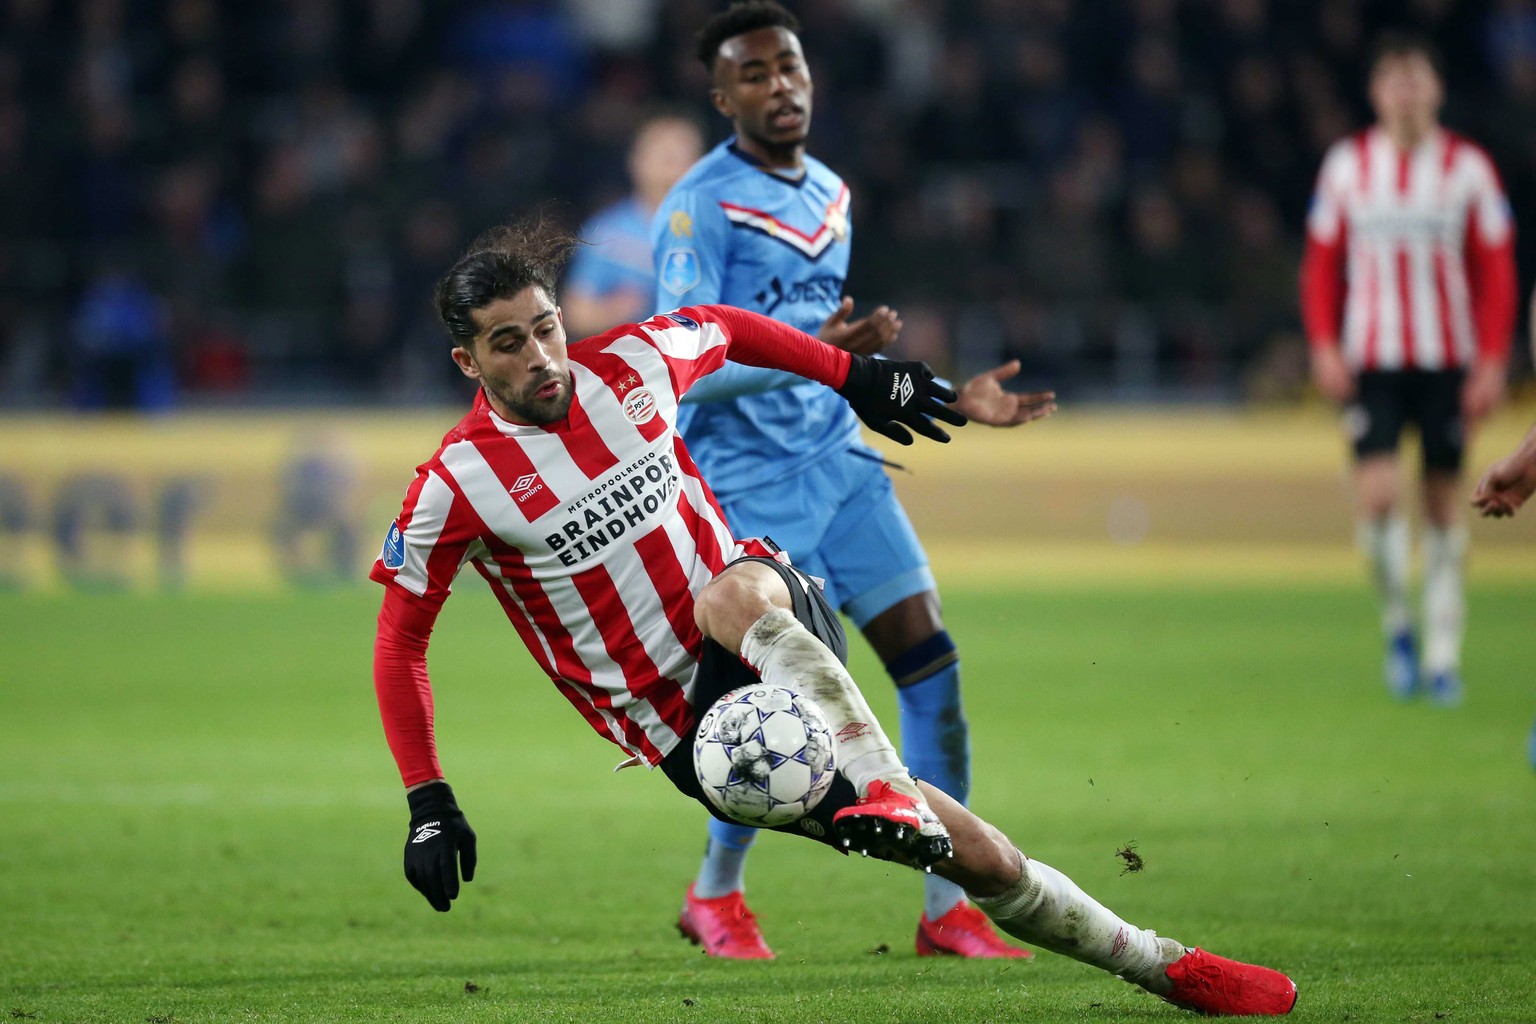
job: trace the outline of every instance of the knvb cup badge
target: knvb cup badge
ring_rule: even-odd
[[[392,522],[383,544],[381,559],[385,569],[397,570],[403,566],[405,558],[405,551],[402,532],[397,522]]]

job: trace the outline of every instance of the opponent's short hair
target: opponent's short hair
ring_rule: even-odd
[[[1379,33],[1372,41],[1367,69],[1368,76],[1374,75],[1382,61],[1416,55],[1423,56],[1430,64],[1437,75],[1443,79],[1445,74],[1443,58],[1439,49],[1427,35],[1407,29],[1388,29]]]
[[[710,18],[697,33],[695,39],[695,55],[709,72],[713,73],[721,45],[728,39],[763,28],[783,28],[797,35],[801,27],[795,15],[774,0],[738,0],[729,7]]]
[[[476,238],[435,287],[435,301],[439,315],[457,347],[469,348],[478,332],[472,313],[498,299],[511,298],[530,286],[540,286],[552,300],[556,299],[556,283],[560,272],[581,240],[561,227],[551,215],[542,212],[512,223],[488,230]]]

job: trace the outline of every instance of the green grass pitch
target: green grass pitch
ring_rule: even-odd
[[[703,815],[674,794],[659,773],[609,771],[619,759],[536,674],[492,601],[470,584],[445,612],[432,653],[443,761],[480,840],[480,872],[450,915],[434,914],[399,873],[406,810],[374,710],[368,667],[377,594],[369,591],[260,597],[0,596],[0,1018],[43,1022],[632,1021],[1179,1021],[1190,1017],[1098,972],[1050,954],[1016,965],[916,959],[911,946],[921,887],[917,875],[773,834],[757,845],[748,890],[779,960],[768,964],[712,963],[677,937],[671,922],[703,845]],[[1300,987],[1297,1021],[1502,1022],[1536,1019],[1536,780],[1523,751],[1536,706],[1535,587],[1473,588],[1465,708],[1394,705],[1380,686],[1372,602],[1361,588],[1083,589],[997,594],[946,587],[947,615],[962,648],[977,767],[973,807],[1130,920],[1187,942],[1287,969]],[[854,663],[878,712],[894,728],[892,692],[860,643]],[[1146,868],[1127,874],[1115,851],[1133,840]]]

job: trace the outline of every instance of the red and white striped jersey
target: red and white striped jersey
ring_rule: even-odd
[[[567,352],[574,397],[566,420],[546,426],[517,425],[498,417],[481,392],[469,414],[445,437],[437,453],[420,467],[370,575],[427,612],[421,649],[393,666],[375,660],[386,729],[408,785],[438,775],[431,737],[430,696],[424,677],[424,634],[463,566],[469,565],[485,579],[540,668],[598,733],[653,765],[673,748],[695,719],[690,700],[703,639],[693,617],[694,595],[742,551],[675,428],[679,398],[696,380],[731,358],[799,372],[837,386],[847,374],[848,355],[765,318],[729,307],[691,307],[572,344]]]
[[[1334,144],[1323,162],[1307,221],[1307,253],[1302,276],[1302,306],[1308,334],[1314,345],[1339,340],[1350,365],[1357,370],[1437,369],[1463,367],[1480,357],[1505,357],[1514,323],[1513,220],[1494,166],[1482,149],[1450,132],[1437,128],[1411,152],[1402,152],[1379,126]]]

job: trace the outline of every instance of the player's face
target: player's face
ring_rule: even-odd
[[[466,376],[480,383],[496,413],[511,422],[541,426],[565,419],[572,401],[572,381],[566,358],[566,337],[561,312],[541,286],[532,286],[510,298],[498,299],[471,312],[478,331],[469,347],[455,347],[452,357]]]
[[[1384,56],[1373,70],[1370,82],[1370,99],[1376,115],[1388,130],[1399,128],[1422,132],[1434,124],[1443,100],[1443,87],[1434,65],[1426,55],[1419,53]]]
[[[796,156],[807,136],[811,118],[813,88],[799,40],[794,34],[783,28],[761,28],[723,41],[716,60],[712,98],[717,109],[733,121],[742,147],[773,164]]]

